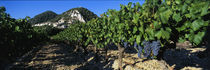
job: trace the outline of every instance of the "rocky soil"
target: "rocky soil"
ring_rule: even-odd
[[[209,61],[209,57],[198,57],[200,56],[200,52],[204,51],[206,48],[185,48],[180,49],[169,49],[165,51],[164,56],[165,57],[163,57],[166,62],[170,65],[175,67],[175,69],[180,70],[180,69],[183,70],[208,70],[210,69],[210,65],[209,65],[210,63],[208,63]]]
[[[118,66],[118,62],[117,57],[118,52],[115,47],[115,49],[108,50],[107,55],[108,57],[107,62],[104,55],[104,51],[100,51],[100,55],[98,55],[98,59],[95,59],[97,58],[93,56],[96,55],[92,52],[87,52],[89,53],[85,54],[81,51],[74,52],[75,47],[66,45],[67,44],[50,44],[52,45],[47,45],[43,46],[40,50],[33,55],[29,55],[28,57],[24,58],[20,61],[16,62],[8,68],[6,69],[9,70],[29,70],[27,69],[34,70],[117,70]],[[208,69],[209,64],[207,63],[208,59],[207,57],[205,58],[201,58],[197,56],[198,52],[203,51],[206,49],[204,48],[187,48],[183,49],[171,49],[167,50],[164,54],[163,60],[158,60],[152,59],[154,60],[142,59],[138,58],[136,53],[134,52],[126,52],[124,53],[123,64],[123,68],[126,70],[181,70],[179,69],[186,70],[208,70],[209,68]]]

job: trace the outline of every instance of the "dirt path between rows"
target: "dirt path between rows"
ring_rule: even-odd
[[[28,56],[30,57],[25,58],[21,61],[17,62],[9,69],[7,70],[116,70],[118,67],[118,62],[117,57],[118,51],[116,50],[109,50],[107,54],[108,56],[108,61],[106,62],[103,55],[101,55],[104,52],[100,52],[100,56],[99,54],[97,60],[94,56],[95,54],[91,52],[89,52],[86,54],[83,53],[79,51],[75,52],[74,51],[75,47],[69,46],[65,44],[52,44],[50,45],[42,46],[40,50],[34,53],[36,54],[32,55]],[[126,57],[122,60],[125,62],[128,62],[128,64],[124,63],[123,62],[123,67],[127,70],[132,68],[136,68],[138,67],[133,67],[133,64],[144,64],[143,67],[145,67],[145,64],[143,63],[138,63],[142,61],[142,59],[138,59],[137,55],[135,54],[134,54],[127,53],[123,55]],[[155,60],[156,61],[149,62],[150,64],[149,66],[153,65],[153,62],[159,62]],[[157,68],[161,68],[161,66],[157,65],[154,65],[159,67]],[[134,62],[131,64],[129,64],[132,60]],[[135,60],[133,59],[134,57],[135,59]]]
[[[85,54],[81,51],[74,52],[75,48],[75,47],[64,44],[60,43],[62,44],[54,44],[42,46],[40,48],[38,51],[31,54],[20,61],[15,63],[12,67],[6,70],[117,70],[118,66],[118,62],[117,57],[118,52],[115,47],[115,50],[108,50],[107,53],[108,57],[108,61],[106,62],[102,53],[101,52],[98,56],[99,60],[94,57],[94,53],[90,51],[86,54]],[[124,69],[127,70],[136,70],[134,69],[141,70],[155,70],[153,69],[160,70],[174,70],[169,67],[175,64],[177,70],[177,66],[182,68],[178,68],[178,69],[187,70],[200,70],[205,69],[203,70],[208,70],[208,63],[206,66],[206,58],[201,58],[203,59],[198,58],[195,53],[206,49],[198,48],[192,48],[190,49],[185,49],[176,51],[172,50],[167,50],[165,56],[164,55],[165,60],[154,60],[156,59],[150,60],[146,60],[138,58],[136,53],[124,53],[123,64]],[[184,51],[192,51],[190,50],[194,50],[194,52],[181,52]],[[202,66],[195,66],[192,64],[199,64]],[[188,60],[189,62],[180,63],[184,61]],[[190,64],[189,66],[190,63],[192,67],[189,68]],[[168,54],[172,55],[174,56],[168,56],[170,55]],[[186,55],[191,55],[190,57]],[[134,50],[129,50],[132,51]]]
[[[19,61],[13,64],[11,68],[7,69],[8,70],[105,70],[113,70],[111,67],[111,66],[114,61],[114,59],[113,59],[109,61],[111,63],[107,63],[103,60],[98,60],[98,62],[94,61],[96,60],[94,57],[94,53],[90,52],[89,52],[86,54],[85,54],[81,51],[74,52],[75,47],[70,46],[65,44],[53,44],[49,45],[46,45],[41,47],[34,55],[30,55],[27,57],[22,59],[22,61]],[[100,58],[105,58],[102,56],[100,56]]]
[[[20,70],[31,69],[29,70],[33,69],[38,70],[42,69],[41,70],[45,69],[50,70],[48,69],[53,70],[54,70],[58,68],[61,68],[65,66],[68,66],[75,65],[71,67],[73,70],[74,66],[76,67],[80,66],[85,60],[83,58],[81,53],[79,53],[71,52],[75,49],[72,47],[68,46],[64,44],[53,44],[51,45],[47,45],[42,47],[39,51],[35,53],[34,57],[31,57],[33,58],[27,61],[27,60],[20,61],[22,62],[17,62],[16,65],[15,65],[10,69],[18,70],[16,69]],[[78,66],[77,65],[78,63]]]

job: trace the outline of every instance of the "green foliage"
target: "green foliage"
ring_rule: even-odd
[[[138,45],[139,44],[143,42],[145,40],[149,41],[156,40],[166,40],[170,38],[170,33],[171,29],[166,27],[164,28],[159,28],[162,26],[160,21],[155,21],[159,19],[154,16],[157,13],[155,12],[150,12],[152,11],[156,11],[153,7],[157,6],[159,5],[152,6],[147,6],[150,5],[148,0],[148,4],[144,4],[142,8],[139,3],[133,4],[133,8],[132,5],[132,3],[130,3],[126,6],[121,5],[121,9],[119,11],[113,10],[109,10],[101,16],[103,17],[96,20],[91,20],[94,22],[90,22],[86,23],[94,27],[90,27],[90,33],[92,37],[90,38],[94,44],[102,47],[106,46],[106,44],[111,42],[116,44],[121,43],[122,40],[126,42],[129,42],[132,46],[136,41]],[[153,15],[151,16],[147,15],[149,14]],[[151,7],[151,10],[150,8]],[[152,20],[153,19],[155,20]],[[156,23],[153,23],[154,22]],[[157,26],[154,26],[155,25]]]
[[[58,15],[52,11],[46,11],[42,13],[37,15],[33,18],[29,20],[29,23],[35,24],[39,23],[46,22],[56,17]]]
[[[209,15],[210,11],[208,10],[210,9],[209,5],[209,1],[206,0],[202,1],[195,1],[191,0],[185,1],[173,1],[167,0],[168,4],[169,2],[170,4],[171,5],[165,4],[164,3],[162,7],[166,7],[169,10],[171,10],[171,14],[172,13],[170,17],[167,17],[167,18],[171,19],[166,22],[168,23],[163,26],[170,27],[172,30],[172,36],[176,37],[174,38],[176,39],[170,39],[173,41],[178,41],[183,42],[187,40],[188,40],[195,45],[195,46],[200,44],[203,40],[205,33],[208,25],[209,27],[209,20],[204,20],[209,17],[204,17],[208,15]],[[159,15],[163,15],[165,13],[162,13],[161,10]]]
[[[14,40],[23,39],[21,38],[25,39],[29,39],[32,37],[27,38],[29,34],[30,37],[32,30],[32,29],[31,25],[27,22],[28,18],[22,19],[18,19],[18,20],[11,18],[10,18],[9,14],[5,13],[5,9],[6,8],[2,7],[0,9],[1,10],[0,15],[1,16],[0,19],[0,27],[1,35],[0,33],[1,37],[1,44],[12,43],[8,40]],[[15,35],[17,36],[14,36]]]
[[[23,19],[15,19],[10,17],[9,14],[5,13],[6,9],[4,7],[0,7],[0,54],[1,52],[0,57],[2,58],[1,60],[7,59],[8,60],[12,60],[10,61],[16,60],[17,57],[21,56],[27,52],[34,48],[34,46],[45,43],[45,42],[50,40],[49,37],[49,36],[54,35],[59,32],[59,30],[51,27],[50,26],[36,27],[32,27],[30,23],[28,21],[29,18],[27,17]]]
[[[177,42],[178,41],[184,41],[188,40],[194,44],[192,45],[197,45],[201,43],[203,41],[202,39],[205,34],[206,28],[209,24],[209,20],[205,20],[207,15],[209,14],[209,2],[197,1],[174,1],[166,0],[166,2],[162,2],[161,0],[154,1],[146,0],[144,4],[142,6],[138,3],[134,4],[130,3],[127,4],[129,5],[120,5],[121,9],[119,11],[115,10],[109,10],[105,13],[101,15],[101,18],[92,19],[85,24],[83,24],[80,26],[77,24],[70,26],[68,30],[61,35],[59,36],[68,40],[69,38],[71,41],[75,40],[86,41],[84,44],[86,45],[92,42],[95,46],[99,47],[103,47],[110,43],[121,44],[122,40],[125,42],[127,42],[131,45],[133,45],[136,41],[138,45],[142,45],[142,43],[145,39],[147,41],[160,40],[162,47],[171,41]],[[80,36],[86,38],[80,38]]]
[[[32,28],[35,30],[33,31],[41,35],[49,36],[50,37],[57,34],[58,33],[62,31],[63,30],[52,26],[37,26]]]
[[[120,47],[122,46],[122,42],[128,42],[132,46],[135,42],[143,47],[147,47],[142,45],[144,40],[145,41],[160,41],[162,47],[166,45],[172,41],[175,42],[180,41],[185,42],[183,41],[189,40],[194,46],[198,45],[203,41],[203,37],[205,36],[206,29],[209,25],[209,13],[210,15],[209,9],[210,9],[209,5],[209,1],[203,2],[205,1],[201,1],[195,0],[197,1],[189,0],[185,1],[177,0],[178,1],[165,0],[165,2],[162,2],[162,0],[146,0],[144,4],[141,6],[138,2],[133,4],[132,3],[128,3],[128,5],[120,5],[120,8],[121,7],[119,11],[115,10],[109,10],[105,13],[101,15],[101,18],[92,19],[85,24],[77,24],[70,26],[68,30],[66,30],[59,35],[58,33],[58,36],[62,39],[73,41],[80,42],[85,45],[92,44],[93,44],[97,47],[104,47],[108,45],[106,44],[113,43],[118,46],[119,51],[121,50]],[[143,50],[142,53],[144,53]]]
[[[0,55],[1,57],[5,57],[9,59],[12,59],[7,57],[19,56],[30,49],[32,49],[32,47],[27,47],[33,45],[35,44],[32,44],[33,34],[33,30],[31,26],[27,21],[28,21],[28,18],[22,19],[15,19],[10,17],[9,14],[5,13],[6,9],[4,7],[0,7],[0,47],[1,55]]]
[[[86,24],[78,22],[74,24],[69,25],[71,26],[69,27],[63,31],[54,36],[53,35],[53,39],[61,41],[65,41],[66,40],[72,42],[78,42],[78,40],[79,40],[83,41],[81,39],[83,38],[82,34],[83,36],[81,29],[79,28],[85,28],[83,26]]]

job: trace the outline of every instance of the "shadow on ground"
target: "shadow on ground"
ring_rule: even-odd
[[[185,67],[191,67],[202,68],[204,70],[208,70],[210,69],[209,65],[210,63],[208,63],[209,59],[209,57],[202,58],[198,57],[198,54],[201,52],[192,52],[192,50],[180,49],[173,50],[175,49],[171,50],[167,50],[164,54],[164,60],[171,66],[175,64],[175,69],[179,70]]]
[[[64,44],[54,44],[52,45],[43,46],[41,50],[40,50],[35,54],[34,55],[34,56],[31,55],[30,59],[25,58],[23,61],[19,62],[17,62],[17,64],[12,67],[11,70],[16,70],[29,69],[31,70],[36,69],[48,69],[52,70],[58,68],[60,66],[66,66],[77,65],[81,64],[85,62],[85,58],[84,60],[85,55],[83,53],[77,52],[73,52],[74,49],[75,48]]]

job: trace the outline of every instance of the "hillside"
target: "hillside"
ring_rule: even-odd
[[[69,26],[69,24],[77,23],[77,21],[82,22],[86,22],[92,19],[93,18],[98,18],[96,17],[98,16],[89,10],[83,7],[79,7],[77,8],[73,8],[67,11],[62,13],[63,14],[58,15],[55,17],[51,19],[47,20],[43,21],[45,22],[40,22],[40,23],[33,25],[36,26],[51,25],[55,27],[61,28],[65,28]],[[42,17],[40,18],[48,18],[44,16]]]
[[[56,17],[57,15],[55,12],[51,11],[46,11],[42,13],[37,15],[33,18],[29,20],[30,23],[35,24],[45,22],[50,20]]]
[[[56,17],[56,18],[49,20],[52,22],[56,22],[60,20],[61,18],[65,18],[63,19],[67,20],[71,18],[68,16],[71,16],[71,14],[75,14],[77,13],[73,11],[77,10],[79,12],[76,14],[81,14],[82,18],[83,16],[84,21],[88,21],[93,18],[96,18],[98,16],[89,10],[83,7],[76,7],[78,8],[73,8],[65,12],[64,12]]]

